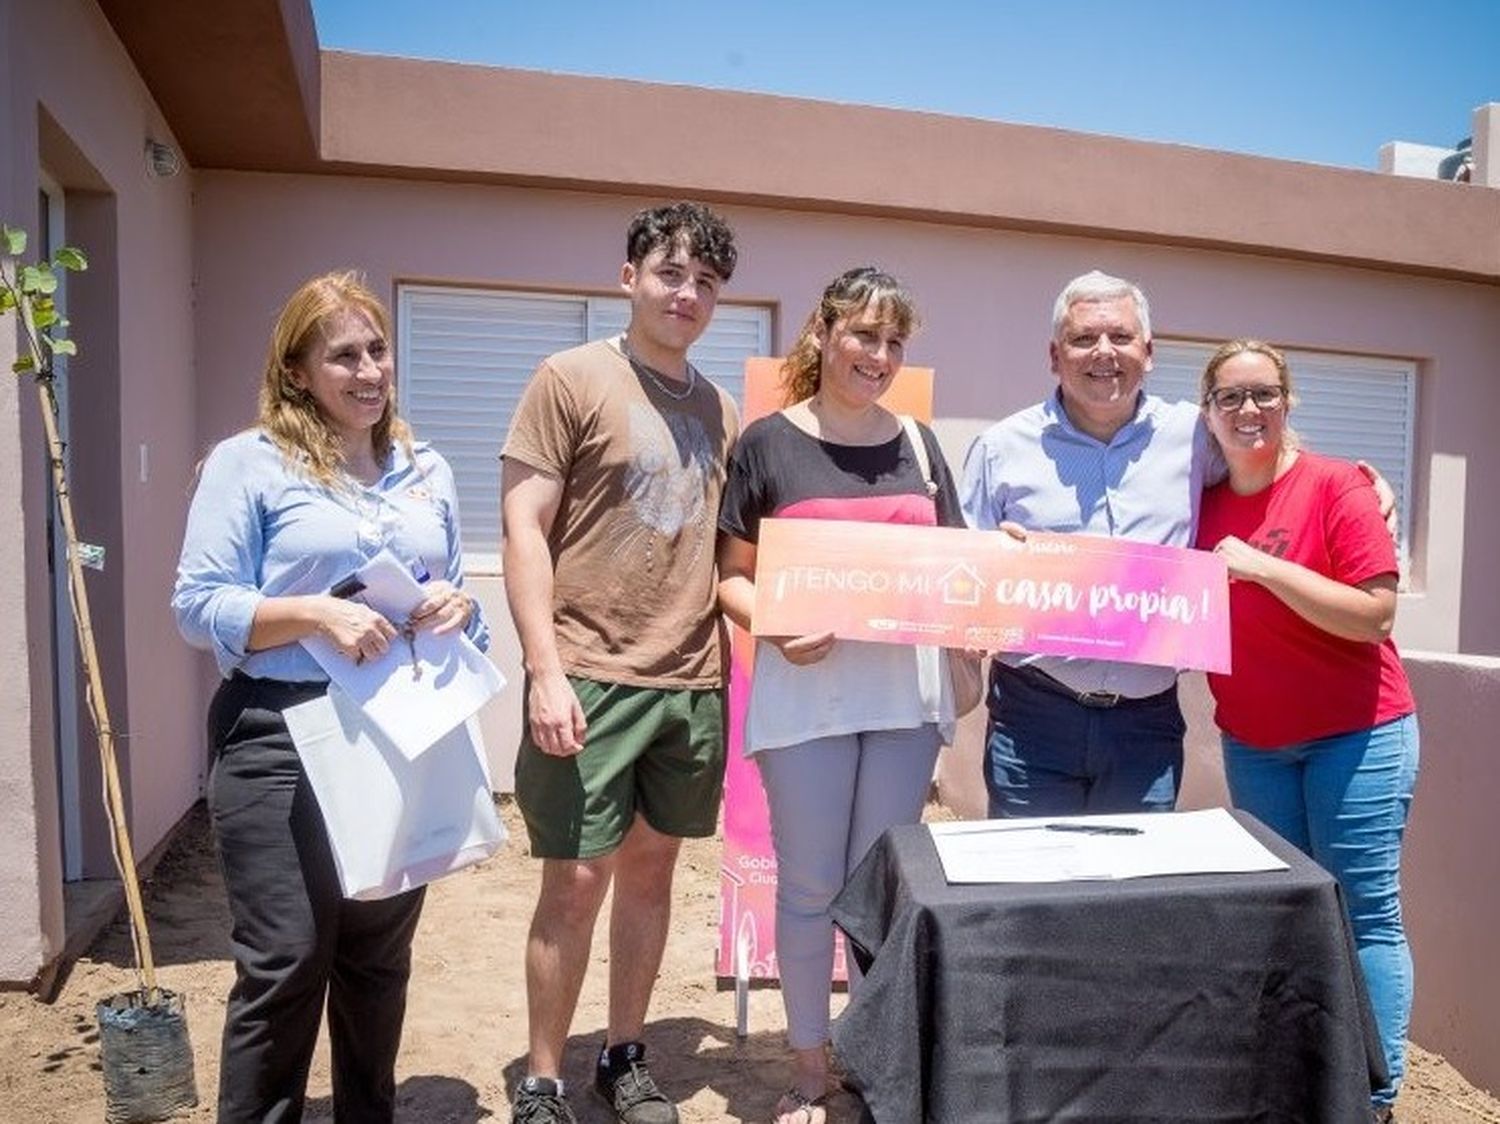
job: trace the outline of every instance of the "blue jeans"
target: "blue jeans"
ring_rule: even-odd
[[[997,664],[993,670],[988,699],[989,712],[986,770],[990,817],[1173,810],[1181,783],[1185,726],[1175,688],[1147,699],[1127,699],[1110,708],[1090,708],[1047,687],[1041,681]]]
[[[1368,729],[1269,750],[1251,748],[1227,734],[1223,735],[1225,772],[1233,804],[1251,813],[1333,874],[1344,891],[1359,957],[1386,1058],[1390,1082],[1372,1097],[1377,1106],[1393,1103],[1404,1072],[1406,1040],[1413,994],[1412,962],[1402,920],[1399,892],[1401,845],[1419,767],[1419,732],[1414,714]]]

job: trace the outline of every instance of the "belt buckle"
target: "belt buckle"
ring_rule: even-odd
[[[1122,697],[1120,693],[1107,691],[1078,692],[1077,697],[1079,702],[1086,707],[1100,709],[1108,709],[1117,706]]]

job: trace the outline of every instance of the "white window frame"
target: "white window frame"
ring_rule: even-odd
[[[447,457],[457,477],[465,540],[464,565],[467,574],[499,574],[499,456],[516,402],[539,361],[558,350],[622,332],[630,317],[629,301],[623,296],[583,292],[567,293],[425,283],[399,283],[396,290],[398,404],[420,438],[430,442]],[[711,324],[688,355],[694,365],[743,405],[744,358],[771,354],[772,309],[769,305],[720,301]],[[447,354],[442,353],[442,335],[423,324],[446,314],[471,333]],[[450,402],[442,407],[424,398],[439,387],[467,386],[477,391],[472,409]],[[516,331],[508,335],[503,328],[508,322]]]
[[[1288,363],[1297,400],[1290,421],[1308,450],[1343,459],[1367,461],[1378,469],[1395,491],[1398,508],[1398,554],[1402,590],[1408,588],[1413,527],[1413,496],[1418,365],[1415,361],[1355,354],[1282,349]],[[1218,344],[1158,337],[1154,342],[1154,367],[1146,382],[1147,391],[1169,400],[1199,400],[1200,375]]]

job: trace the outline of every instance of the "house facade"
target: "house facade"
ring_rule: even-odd
[[[166,606],[196,464],[213,443],[250,421],[269,325],[286,294],[311,273],[357,266],[395,310],[403,410],[459,471],[472,585],[496,624],[498,663],[518,683],[518,654],[500,588],[497,455],[514,395],[539,355],[622,323],[617,279],[629,214],[660,199],[702,198],[722,209],[737,230],[742,259],[699,364],[732,387],[745,355],[783,352],[826,279],[853,264],[878,263],[913,286],[925,315],[911,358],[936,369],[936,426],[954,463],[981,426],[1047,394],[1051,300],[1068,278],[1095,267],[1139,281],[1151,297],[1161,390],[1188,387],[1206,349],[1228,336],[1255,334],[1293,351],[1315,446],[1373,459],[1399,487],[1406,572],[1396,632],[1419,694],[1426,750],[1405,883],[1420,980],[1414,1037],[1449,1056],[1474,1081],[1500,1089],[1500,985],[1461,974],[1484,957],[1500,914],[1500,873],[1482,795],[1500,784],[1488,734],[1500,724],[1500,601],[1490,593],[1490,561],[1500,549],[1500,510],[1481,482],[1500,476],[1500,106],[1476,110],[1473,182],[1447,183],[945,116],[636,82],[571,77],[319,50],[308,0],[248,0],[228,7],[183,0],[0,0],[0,216],[42,240],[84,246],[92,265],[64,294],[80,352],[62,375],[72,485],[82,537],[104,547],[104,567],[88,577],[138,853],[150,853],[201,795],[208,764],[201,726],[214,669],[180,641]],[[0,657],[12,671],[0,704],[0,857],[0,978],[25,987],[57,961],[66,941],[68,888],[112,875],[92,738],[58,590],[42,429],[29,383],[0,387]],[[1189,801],[1214,802],[1222,791],[1201,684],[1196,682]],[[980,790],[973,726],[943,767],[944,790],[958,807]],[[484,716],[500,777],[520,723],[514,689]]]

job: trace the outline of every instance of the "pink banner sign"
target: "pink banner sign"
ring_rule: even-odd
[[[757,635],[799,635],[828,630],[845,639],[1038,653],[1230,672],[1227,569],[1223,560],[1213,553],[1086,535],[1031,533],[1022,543],[1004,532],[799,519],[766,519],[760,524],[752,631]]]

